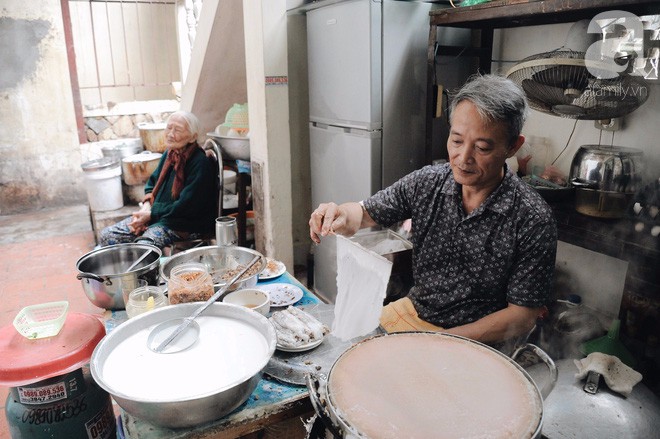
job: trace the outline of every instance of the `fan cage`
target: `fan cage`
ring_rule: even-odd
[[[600,120],[621,117],[634,111],[648,99],[649,89],[642,78],[625,74],[619,74],[615,77],[602,79],[592,74],[593,71],[599,76],[610,76],[612,71],[607,64],[589,61],[588,68],[584,58],[585,53],[568,50],[557,50],[527,57],[511,69],[506,75],[522,88],[526,95],[531,108],[544,113],[566,118],[588,120]]]

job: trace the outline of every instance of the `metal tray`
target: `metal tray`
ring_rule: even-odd
[[[355,338],[345,342],[335,337],[331,334],[326,335],[322,343],[317,347],[308,351],[290,353],[276,350],[264,370],[265,373],[282,382],[299,385],[306,385],[305,376],[310,373],[328,373],[336,360],[340,355],[356,342],[376,334],[378,329],[364,336]],[[298,307],[307,312],[331,328],[334,317],[334,305],[330,304],[318,303]]]

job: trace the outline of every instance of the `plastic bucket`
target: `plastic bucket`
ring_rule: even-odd
[[[96,211],[107,211],[120,209],[124,205],[121,181],[121,166],[117,161],[109,157],[102,158],[86,162],[81,165],[84,172],[86,183],[86,190],[91,210]]]

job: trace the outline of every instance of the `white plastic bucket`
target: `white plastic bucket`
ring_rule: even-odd
[[[121,168],[120,163],[109,157],[94,160],[81,164],[83,169],[86,182],[86,190],[91,210],[96,211],[107,211],[120,209],[124,205],[121,181]]]

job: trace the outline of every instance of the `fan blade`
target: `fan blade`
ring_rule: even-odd
[[[564,94],[564,89],[548,85],[542,84],[530,79],[524,79],[521,85],[525,93],[530,100],[534,100],[542,102],[549,107],[559,104],[570,104],[573,98]]]
[[[582,91],[588,86],[590,76],[586,68],[568,65],[561,65],[544,69],[533,74],[532,78],[535,82],[546,85],[563,89],[576,89]]]

